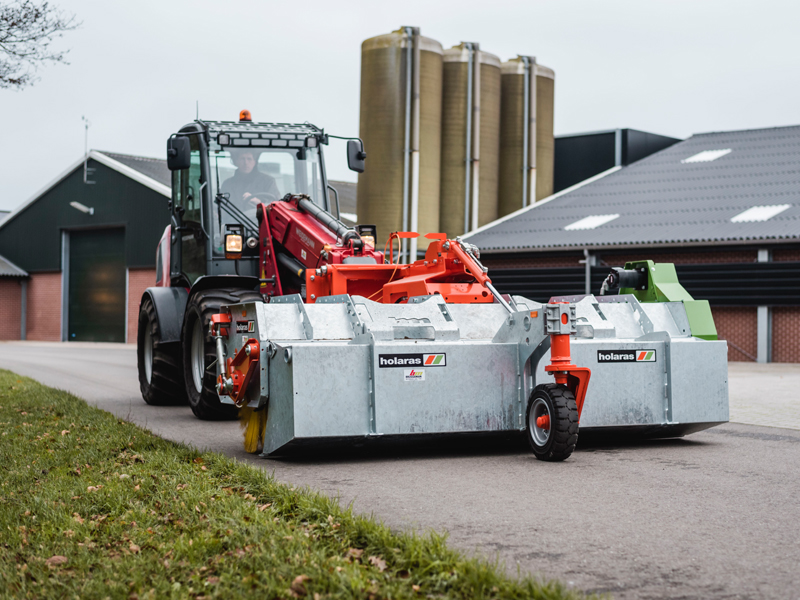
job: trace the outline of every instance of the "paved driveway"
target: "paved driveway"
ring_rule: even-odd
[[[83,396],[93,404],[147,427],[166,438],[224,452],[271,471],[282,481],[312,487],[354,503],[355,510],[376,515],[392,527],[447,530],[454,546],[502,560],[511,572],[522,571],[565,580],[580,589],[611,592],[617,598],[797,598],[800,587],[800,401],[800,365],[730,365],[731,423],[681,439],[633,444],[582,445],[569,461],[555,465],[536,461],[522,445],[512,441],[500,445],[393,449],[360,454],[344,453],[294,460],[262,460],[243,454],[237,423],[201,423],[186,407],[150,408],[139,398],[134,349],[128,346],[16,342],[0,344],[0,366]]]

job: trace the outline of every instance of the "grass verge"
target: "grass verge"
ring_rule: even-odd
[[[169,442],[66,394],[4,370],[0,375],[0,596],[34,598],[303,598],[526,598],[559,599],[579,597],[557,583],[506,577],[497,565],[469,558],[447,547],[445,536],[398,534],[368,518],[357,516],[328,497],[282,485],[263,472],[212,452],[201,453],[186,446]]]

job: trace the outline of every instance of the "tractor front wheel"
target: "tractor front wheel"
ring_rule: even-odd
[[[578,437],[578,413],[574,395],[566,386],[555,384],[543,384],[536,387],[530,397],[527,413],[527,437],[536,458],[546,461],[562,461],[569,457],[575,449]]]
[[[238,410],[235,406],[221,403],[216,390],[216,365],[211,366],[216,360],[215,340],[209,335],[209,325],[211,316],[218,313],[221,306],[249,302],[263,302],[261,295],[257,291],[236,289],[211,289],[198,292],[191,297],[186,308],[182,335],[183,347],[183,371],[189,404],[194,414],[199,418],[205,420],[226,420],[236,418]]]
[[[137,342],[137,360],[140,388],[143,398],[147,404],[157,406],[185,404],[186,399],[181,360],[180,342],[166,343],[162,342],[157,318],[152,300],[148,297],[142,301],[139,314]]]

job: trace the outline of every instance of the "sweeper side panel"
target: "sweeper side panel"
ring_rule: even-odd
[[[582,432],[619,430],[623,432],[662,437],[684,435],[729,421],[727,361],[727,345],[725,341],[699,339],[693,335],[683,302],[646,303],[638,301],[633,295],[596,297],[591,296],[563,298],[576,302],[577,335],[572,344],[572,354],[576,363],[589,367],[592,371],[592,384],[589,388],[580,424]],[[543,367],[550,356],[545,356],[538,369],[537,380],[545,375]]]

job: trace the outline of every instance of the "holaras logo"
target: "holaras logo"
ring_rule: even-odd
[[[246,333],[252,333],[255,331],[254,324],[254,320],[248,321],[236,321],[236,332],[241,334]]]
[[[404,381],[425,381],[425,371],[422,369],[408,369],[404,371]]]
[[[626,362],[656,362],[656,350],[598,350],[597,355],[597,363]]]
[[[440,353],[438,354],[380,354],[378,362],[380,368],[417,367],[415,366],[438,367],[446,367],[446,353]]]

